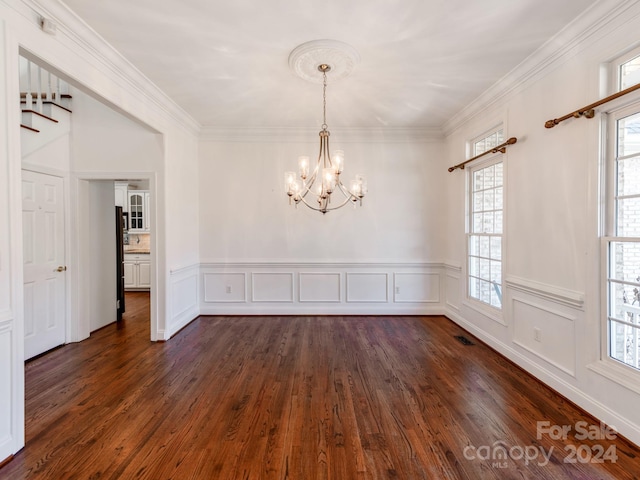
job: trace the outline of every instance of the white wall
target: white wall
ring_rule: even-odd
[[[283,185],[284,171],[297,170],[297,156],[306,154],[313,158],[317,155],[317,132],[309,134],[306,141],[300,141],[301,134],[294,132],[292,141],[286,135],[273,139],[247,136],[228,140],[222,135],[209,135],[200,142],[200,255],[203,263],[201,297],[201,312],[277,312],[302,313],[427,312],[441,302],[440,285],[443,210],[439,204],[443,174],[439,169],[441,143],[425,134],[402,132],[382,138],[366,133],[332,132],[332,149],[343,148],[346,158],[343,176],[346,183],[359,172],[367,176],[369,191],[361,207],[346,206],[323,215],[304,206],[290,206]],[[325,289],[322,298],[315,298],[313,292]]]
[[[12,125],[19,117],[18,101],[10,103],[8,92],[18,93],[18,77],[8,78],[8,72],[12,70],[12,61],[17,65],[18,57],[4,18],[0,16],[0,76],[7,81],[2,82],[4,92],[0,96],[0,145],[4,146],[0,151],[0,364],[0,445],[0,462],[14,453],[24,444],[24,334],[22,292],[22,261],[20,249],[22,245],[20,186],[21,182],[19,125]]]
[[[87,221],[87,229],[89,234],[90,254],[89,273],[85,276],[89,282],[89,293],[88,302],[90,310],[89,314],[91,331],[101,328],[117,320],[116,300],[117,296],[116,287],[116,246],[114,192],[114,185],[112,181],[90,181],[89,186],[89,217]]]
[[[640,25],[640,7],[632,2],[618,2],[612,16],[600,15],[583,21],[581,31],[566,31],[450,122],[446,143],[447,155],[441,169],[464,160],[466,142],[502,121],[505,126],[505,137],[516,136],[518,141],[504,157],[506,168],[506,187],[503,315],[493,316],[466,298],[465,219],[465,171],[461,170],[448,174],[445,187],[449,221],[446,225],[445,257],[450,265],[447,280],[447,314],[496,349],[635,442],[640,444],[640,372],[611,364],[601,359],[600,337],[604,335],[603,324],[600,241],[598,236],[600,139],[601,114],[594,119],[571,119],[552,129],[544,129],[545,121],[556,118],[601,98],[600,69],[602,64],[637,44],[637,32]],[[534,341],[535,328],[541,330],[542,342]]]
[[[75,88],[70,106],[73,112],[71,116],[72,124],[72,159],[71,170],[78,172],[97,172],[104,173],[117,172],[121,173],[152,172],[162,171],[164,154],[161,135],[142,124],[130,119],[79,90]]]
[[[166,224],[164,227],[167,249],[172,254],[165,259],[167,263],[163,265],[163,259],[159,259],[159,268],[169,270],[169,285],[166,293],[167,323],[164,338],[169,338],[199,314],[198,293],[199,249],[199,215],[200,207],[199,200],[200,176],[198,158],[198,145],[187,132],[176,133],[170,137],[166,137],[165,147],[167,156],[176,160],[167,164],[164,178],[166,195],[155,207],[159,211],[165,211]]]
[[[157,301],[152,306],[152,334],[154,338],[167,339],[193,310],[174,316],[170,300],[179,291],[197,298],[197,285],[176,282],[171,272],[192,261],[194,254],[185,255],[184,251],[198,252],[198,217],[196,212],[188,215],[189,223],[183,220],[183,212],[194,209],[192,199],[183,195],[171,198],[171,209],[166,208],[168,190],[198,192],[192,181],[185,187],[186,176],[176,175],[165,181],[169,165],[178,165],[191,174],[197,171],[197,142],[198,124],[59,2],[47,0],[36,3],[27,0],[20,2],[0,1],[0,72],[2,76],[0,100],[0,138],[5,148],[0,149],[0,170],[7,173],[0,176],[0,182],[6,182],[0,193],[0,279],[2,288],[0,296],[0,339],[3,357],[0,372],[3,387],[0,400],[0,461],[19,450],[24,444],[24,404],[22,266],[20,167],[19,88],[19,52],[36,57],[74,85],[82,85],[111,106],[147,125],[158,134],[153,137],[156,152],[161,152],[151,167],[145,164],[145,173],[155,194],[152,203],[152,219],[155,225],[152,249],[156,256],[157,275],[152,275],[152,290]],[[70,179],[72,193],[88,195],[87,189],[82,188],[83,174],[92,178],[112,178],[113,172],[129,168],[122,157],[114,161],[113,153],[119,147],[117,141],[99,143],[100,151],[89,157],[72,150],[72,169],[76,173]],[[84,258],[79,246],[85,237],[83,226],[72,223],[68,228],[70,236],[70,290],[77,293],[83,280],[78,258]],[[71,312],[70,334],[72,338],[80,339],[89,334],[81,328],[79,317],[82,312],[77,295],[68,306]],[[39,21],[44,16],[58,24],[57,35],[48,35],[40,30]],[[181,230],[180,242],[173,236],[169,245],[167,241],[167,228]],[[72,204],[69,214],[75,220],[83,207]],[[172,167],[168,170],[173,174],[180,167]],[[128,133],[122,130],[120,139]]]

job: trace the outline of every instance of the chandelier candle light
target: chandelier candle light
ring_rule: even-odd
[[[344,151],[336,150],[331,154],[329,146],[330,134],[326,120],[326,101],[327,73],[333,68],[327,63],[320,63],[316,69],[322,74],[323,86],[323,123],[319,134],[320,140],[319,153],[315,166],[311,168],[309,156],[301,156],[298,160],[299,171],[297,175],[294,171],[285,172],[285,190],[289,198],[289,203],[296,205],[302,203],[308,207],[324,214],[331,210],[335,210],[344,206],[349,203],[356,205],[362,205],[362,199],[367,192],[367,182],[363,175],[357,174],[348,189],[342,182],[340,176],[344,168]],[[292,55],[302,47],[306,47],[307,51],[313,42],[308,42],[292,52]],[[332,42],[330,47],[335,48],[338,42]],[[340,194],[334,199],[333,195],[338,192]],[[325,43],[330,41],[315,41]]]

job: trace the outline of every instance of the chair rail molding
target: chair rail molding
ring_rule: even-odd
[[[526,279],[511,275],[505,276],[505,285],[509,288],[542,298],[549,301],[571,307],[576,309],[583,310],[584,306],[585,297],[584,293],[566,289],[559,287],[531,280]]]

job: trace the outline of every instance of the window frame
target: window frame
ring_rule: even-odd
[[[622,90],[620,83],[621,83],[620,68],[626,63],[640,56],[640,47],[636,47],[617,57],[608,63],[609,75],[609,84],[607,90],[609,94],[613,94]]]
[[[505,325],[504,319],[505,251],[506,201],[506,179],[507,175],[506,154],[498,152],[487,154],[481,158],[467,165],[465,169],[467,173],[465,191],[466,196],[465,243],[465,260],[464,264],[465,292],[465,305],[500,323]],[[471,237],[475,235],[487,235],[480,232],[474,232],[473,227],[474,200],[473,196],[475,192],[473,179],[474,173],[497,164],[502,164],[502,223],[501,234],[488,234],[493,237],[499,236],[500,240],[500,306],[498,307],[484,301],[472,295],[470,282],[472,278],[479,278],[475,275],[471,275]],[[468,158],[476,155],[475,148],[476,143],[485,139],[498,132],[502,131],[502,138],[505,139],[505,128],[502,123],[467,141]]]
[[[590,369],[629,387],[637,382],[640,375],[640,366],[637,368],[612,356],[612,344],[610,310],[611,292],[610,287],[611,249],[614,242],[636,241],[640,243],[640,237],[630,237],[616,235],[617,197],[617,154],[618,140],[617,129],[619,120],[640,112],[640,90],[626,95],[610,102],[601,117],[601,138],[600,185],[601,193],[599,197],[601,202],[599,226],[600,234],[600,282],[601,308],[600,365],[596,364],[589,365]],[[640,46],[627,52],[608,62],[609,74],[609,92],[614,93],[622,90],[620,74],[621,67],[627,62],[640,56]],[[640,393],[640,389],[635,385],[632,389]]]
[[[618,159],[617,152],[618,137],[617,133],[618,121],[632,115],[640,113],[640,93],[630,98],[626,98],[624,102],[619,102],[611,106],[603,117],[603,135],[605,144],[603,150],[604,159],[602,167],[604,198],[603,215],[601,223],[601,261],[602,323],[602,330],[601,359],[609,365],[619,367],[635,375],[640,375],[640,365],[635,367],[612,356],[612,349],[611,322],[616,320],[610,320],[611,284],[620,282],[611,278],[611,249],[616,242],[640,242],[640,237],[635,237],[618,235],[616,231],[617,203],[617,172],[616,163]]]

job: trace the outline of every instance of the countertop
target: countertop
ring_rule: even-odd
[[[126,249],[126,246],[123,252],[125,254],[148,254],[150,253],[149,250],[141,249]]]

